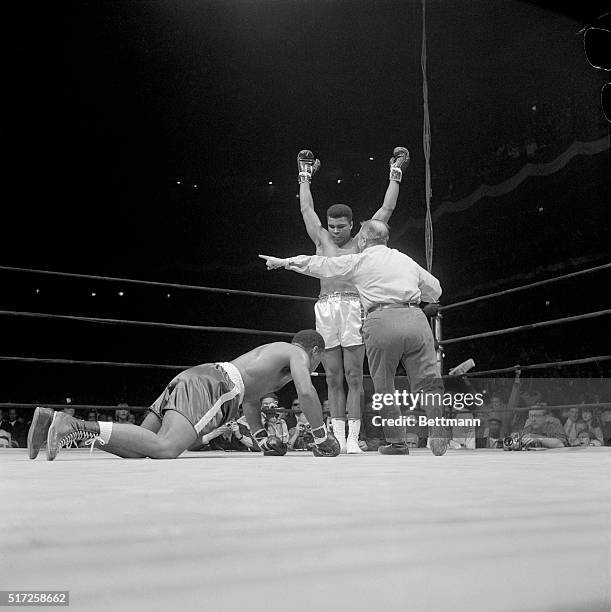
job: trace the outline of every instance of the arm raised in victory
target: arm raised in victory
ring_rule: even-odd
[[[389,160],[390,171],[389,178],[389,183],[382,206],[377,210],[372,219],[383,221],[387,223],[395,209],[399,193],[399,186],[401,182],[403,171],[406,170],[410,162],[410,155],[408,150],[403,147],[396,147],[393,152],[393,156]]]
[[[308,150],[301,150],[297,157],[297,162],[299,174],[299,189],[300,209],[306,228],[308,235],[318,248],[323,238],[323,232],[326,232],[322,225],[320,220],[314,209],[313,197],[311,192],[310,185],[313,175],[320,167],[320,161],[314,158],[314,154]]]

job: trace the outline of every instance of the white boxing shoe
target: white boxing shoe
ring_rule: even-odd
[[[346,454],[347,450],[346,430],[345,426],[346,422],[342,419],[333,418],[332,423],[333,433],[340,445],[340,454]]]
[[[348,420],[349,427],[349,431],[346,444],[347,452],[349,454],[362,454],[363,452],[359,444],[360,420]]]

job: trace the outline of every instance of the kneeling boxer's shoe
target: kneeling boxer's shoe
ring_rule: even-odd
[[[28,455],[30,459],[35,459],[37,456],[41,447],[46,443],[49,428],[53,419],[54,411],[50,409],[42,407],[36,407],[28,433],[27,440]]]
[[[385,455],[409,455],[409,449],[406,443],[404,442],[402,443],[391,443],[387,445],[380,446],[378,449],[378,453]]]
[[[70,416],[63,412],[55,412],[47,435],[47,445],[46,454],[49,461],[54,460],[61,448],[70,445],[73,441],[90,440],[94,440],[99,437],[100,430],[98,422],[87,422]]]
[[[314,434],[314,438],[315,442],[312,446],[312,452],[315,457],[337,457],[340,453],[340,446],[339,442],[333,433],[327,431],[324,440]],[[319,430],[313,430],[313,432]]]
[[[277,436],[268,436],[267,431],[263,429],[259,429],[254,435],[255,440],[263,452],[264,455],[269,456],[282,456],[286,454],[288,449],[287,445],[281,441]]]

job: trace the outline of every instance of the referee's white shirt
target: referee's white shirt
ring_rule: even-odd
[[[411,258],[398,250],[389,248],[384,245],[374,245],[359,253],[332,257],[299,255],[288,259],[284,268],[318,278],[340,278],[351,281],[357,287],[365,312],[376,303],[437,302],[442,292],[439,281]]]

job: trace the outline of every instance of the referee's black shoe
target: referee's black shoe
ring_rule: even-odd
[[[385,455],[409,455],[409,449],[406,443],[402,443],[392,443],[378,448],[378,453]]]

